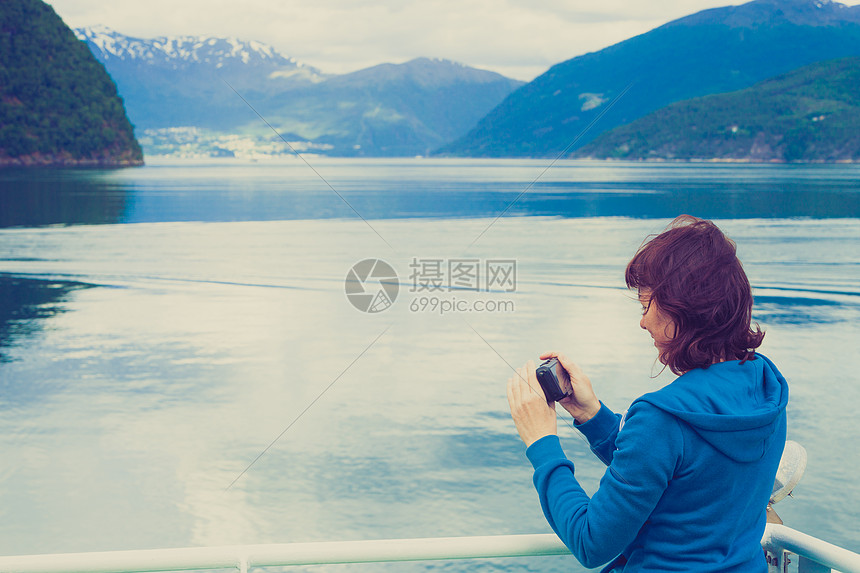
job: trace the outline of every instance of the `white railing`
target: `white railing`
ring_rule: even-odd
[[[860,573],[860,555],[785,526],[769,523],[761,544],[768,553],[768,559],[771,570],[781,573],[789,570],[788,566],[792,559],[797,559],[797,573],[825,573],[835,570],[845,573]]]
[[[0,573],[122,573],[168,571],[186,571],[204,569],[236,569],[245,573],[252,567],[464,559],[557,555],[569,554],[567,548],[552,534],[495,536],[300,543],[165,549],[17,556],[0,557]],[[771,562],[771,570],[783,573],[790,558],[786,558],[786,551],[800,555],[798,573],[817,573],[835,568],[844,573],[860,573],[860,555],[780,525],[769,524],[762,541]]]
[[[202,569],[238,568],[242,573],[246,573],[249,567],[436,560],[569,554],[568,550],[555,535],[545,534],[495,536],[300,543],[148,550],[0,557],[0,573],[87,573],[177,571]]]

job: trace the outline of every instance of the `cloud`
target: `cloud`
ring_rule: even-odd
[[[145,37],[189,35],[228,36],[268,43],[284,54],[330,73],[343,73],[386,62],[399,63],[421,56],[443,58],[498,72],[517,79],[530,80],[554,64],[587,52],[598,50],[682,16],[729,3],[724,0],[667,0],[645,3],[629,0],[545,0],[541,2],[522,0],[377,0],[366,2],[343,0],[309,3],[304,0],[180,0],[113,0],[54,0],[49,2],[71,27],[103,24],[129,36]]]

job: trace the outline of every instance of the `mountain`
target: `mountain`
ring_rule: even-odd
[[[760,83],[743,90],[677,102],[626,125],[604,133],[574,154],[579,157],[626,159],[756,161],[780,162],[793,161],[818,162],[860,161],[860,57],[851,57],[832,61],[820,62]]]
[[[96,26],[91,28],[80,28],[75,30],[77,37],[86,43],[100,60],[116,60],[127,63],[129,67],[138,70],[145,66],[154,67],[164,67],[183,72],[196,69],[215,69],[233,74],[233,79],[255,79],[262,73],[275,82],[287,79],[294,82],[318,82],[324,77],[319,71],[280,54],[271,47],[258,42],[241,40],[234,38],[214,38],[198,36],[186,36],[174,38],[161,37],[147,40],[122,35],[104,26]],[[239,87],[247,87],[240,83]],[[117,69],[123,69],[117,64]]]
[[[511,94],[463,137],[439,150],[440,154],[466,156],[556,156],[581,135],[572,149],[582,146],[602,132],[634,120],[674,102],[710,94],[734,91],[811,63],[860,54],[860,6],[849,7],[829,0],[758,0],[741,5],[711,9],[677,20],[607,48],[562,62]],[[629,86],[629,91],[612,103]]]
[[[510,92],[522,83],[491,72],[475,69],[447,60],[420,58],[401,64],[385,64],[328,79],[312,87],[295,90],[268,103],[274,123],[287,132],[302,136],[319,144],[330,145],[337,155],[370,156],[403,156],[426,155],[432,150],[462,135]]]
[[[3,0],[0,4],[0,165],[83,165],[122,166],[142,164],[143,157],[115,85],[102,66],[49,6],[38,0]]]
[[[402,64],[385,64],[343,75],[328,75],[281,54],[264,44],[233,39],[197,37],[143,39],[128,37],[104,27],[77,29],[77,34],[111,73],[124,97],[132,120],[145,130],[144,145],[164,154],[183,147],[189,139],[198,143],[208,137],[211,144],[206,154],[239,154],[239,146],[255,141],[257,150],[266,147],[290,153],[259,117],[249,107],[249,103],[296,147],[334,155],[407,156],[422,154],[462,135],[522,82],[448,61],[421,58]],[[249,102],[243,102],[233,89]]]
[[[243,41],[233,38],[214,38],[191,36],[168,38],[141,39],[123,35],[103,26],[75,29],[76,36],[86,44],[98,60],[102,62],[118,86],[125,100],[129,115],[137,126],[143,129],[194,126],[219,130],[233,129],[249,120],[248,108],[227,85],[226,81],[246,97],[256,100],[294,88],[321,81],[325,77],[319,71],[280,54],[270,47],[260,43]]]

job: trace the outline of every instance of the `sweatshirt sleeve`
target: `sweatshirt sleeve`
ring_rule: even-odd
[[[593,418],[582,424],[575,423],[575,427],[586,437],[593,453],[607,466],[611,463],[615,449],[615,443],[620,427],[621,415],[614,413],[601,402],[601,408]]]
[[[629,409],[623,430],[617,432],[615,452],[595,494],[590,499],[574,477],[574,464],[564,456],[557,435],[547,436],[533,443],[527,450],[527,455],[535,470],[533,480],[539,495],[543,511],[551,527],[579,561],[586,567],[596,567],[613,559],[632,542],[660,499],[680,462],[683,451],[682,435],[676,419],[649,404],[640,402]]]

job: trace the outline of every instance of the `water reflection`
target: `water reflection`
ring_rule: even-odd
[[[709,218],[860,217],[860,178],[856,166],[725,166],[616,164],[561,162],[546,171],[546,161],[346,161],[318,160],[320,177],[302,164],[173,164],[121,170],[0,170],[0,227],[187,221],[257,221],[362,217],[367,219],[525,216],[670,218],[685,211]]]
[[[854,317],[859,309],[857,304],[849,304],[835,300],[803,297],[757,296],[755,300],[755,319],[760,320],[773,324],[827,324],[850,320]]]
[[[516,210],[527,213],[536,210],[541,214],[554,214],[566,217],[601,216],[624,216],[640,218],[672,218],[681,213],[693,213],[700,217],[713,219],[776,218],[811,217],[815,218],[860,217],[860,185],[834,185],[815,182],[754,181],[743,184],[724,182],[705,184],[689,181],[666,181],[657,183],[632,182],[590,189],[594,185],[577,183],[567,184],[554,183],[538,186],[536,190],[552,189],[554,194],[536,193]]]
[[[36,280],[0,274],[0,362],[7,362],[11,359],[8,349],[16,345],[26,338],[37,334],[42,328],[44,320],[66,311],[61,303],[66,300],[69,293],[89,286],[82,283],[59,281]]]
[[[27,227],[60,224],[70,225],[83,224],[106,224],[122,222],[125,218],[130,189],[124,186],[117,186],[105,177],[105,170],[32,169],[0,169],[0,228],[23,226]]]

